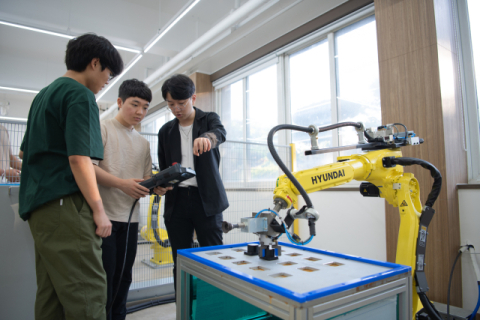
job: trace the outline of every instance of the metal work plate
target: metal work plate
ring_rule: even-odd
[[[357,287],[403,273],[409,272],[411,268],[391,263],[370,260],[331,252],[291,245],[286,243],[280,243],[282,247],[282,255],[276,260],[270,261],[262,260],[257,256],[248,256],[237,250],[242,247],[246,252],[248,243],[243,244],[181,250],[177,253],[248,282],[290,298],[295,297],[303,301],[307,301]]]
[[[172,267],[173,265],[173,263],[165,264],[160,265],[152,262],[152,261],[146,259],[142,259],[141,262],[153,269],[160,269],[168,267]]]

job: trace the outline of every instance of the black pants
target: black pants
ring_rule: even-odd
[[[123,222],[111,221],[112,225],[112,232],[110,236],[103,239],[102,250],[102,255],[103,265],[107,275],[107,314],[112,303],[113,296],[118,288],[118,292],[110,312],[107,316],[107,320],[124,320],[126,317],[126,304],[129,288],[132,281],[132,268],[136,257],[137,245],[138,223],[131,223],[129,230],[127,253],[122,279],[120,279],[120,275],[125,257],[126,240],[128,223]]]
[[[177,250],[189,248],[193,248],[193,241],[194,229],[196,232],[198,241],[201,247],[219,245],[223,245],[223,236],[221,227],[223,218],[223,214],[219,213],[212,216],[206,216],[198,190],[198,188],[194,187],[185,188],[179,187],[175,201],[174,211],[169,220],[165,220],[165,224],[172,249],[172,253],[174,264],[173,272],[175,289],[176,291],[176,264]]]

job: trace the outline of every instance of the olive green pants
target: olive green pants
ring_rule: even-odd
[[[96,226],[93,220],[91,209],[80,192],[52,201],[34,210],[28,221],[35,245],[36,274],[37,278],[37,290],[35,306],[35,320],[78,319],[106,319],[106,309],[107,290],[106,275],[103,267],[101,247],[102,239],[95,234]]]

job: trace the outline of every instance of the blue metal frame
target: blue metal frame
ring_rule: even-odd
[[[305,293],[298,293],[256,278],[249,275],[229,268],[193,254],[195,252],[202,252],[246,246],[251,243],[258,243],[257,241],[237,244],[177,250],[177,254],[185,257],[217,270],[232,276],[295,301],[299,303],[303,303],[344,291],[397,275],[411,272],[411,267],[392,263],[367,259],[355,256],[347,255],[334,252],[299,246],[288,243],[278,242],[282,246],[295,248],[300,250],[309,251],[350,260],[357,261],[379,266],[391,268],[390,270],[364,277],[351,281],[312,291]]]

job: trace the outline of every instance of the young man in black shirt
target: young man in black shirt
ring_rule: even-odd
[[[190,78],[184,75],[177,74],[166,80],[162,87],[162,94],[175,118],[167,123],[159,130],[158,139],[158,156],[160,169],[163,170],[179,162],[183,167],[190,167],[196,171],[196,177],[180,183],[178,187],[166,191],[166,197],[164,218],[171,246],[174,263],[174,281],[176,287],[176,258],[178,249],[192,248],[193,244],[194,229],[200,246],[223,245],[223,237],[221,227],[223,216],[222,212],[229,206],[225,190],[219,172],[220,154],[218,146],[226,140],[226,132],[217,114],[213,112],[204,112],[194,106],[196,98],[194,83]]]

